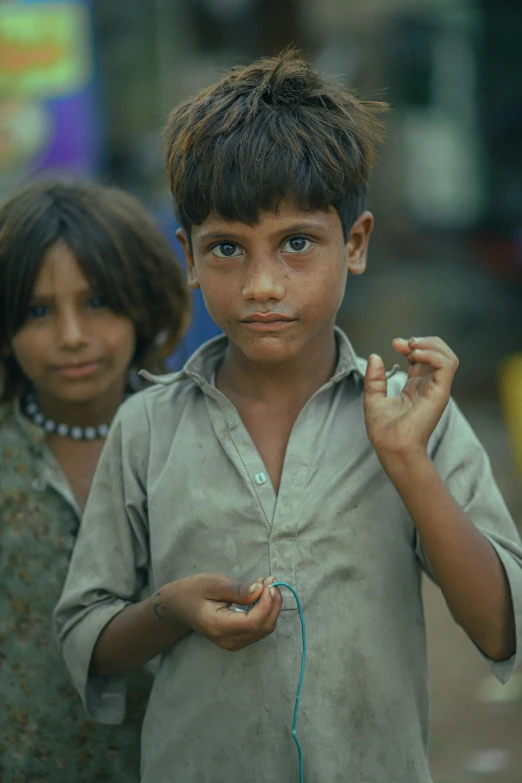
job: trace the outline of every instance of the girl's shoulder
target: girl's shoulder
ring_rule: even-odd
[[[0,404],[0,462],[2,465],[2,472],[5,476],[15,465],[18,470],[21,470],[20,465],[32,459],[32,443],[29,435],[29,431],[26,432],[21,420],[21,416],[16,402],[5,402]]]
[[[8,402],[0,402],[0,439],[3,435],[5,436],[9,433],[14,433],[18,428],[16,414],[16,404],[10,401]]]

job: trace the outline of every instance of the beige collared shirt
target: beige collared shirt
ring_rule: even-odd
[[[308,657],[297,728],[303,751],[305,783],[427,783],[428,685],[421,573],[429,568],[413,525],[395,489],[383,471],[366,434],[363,413],[363,377],[365,362],[357,358],[346,336],[337,329],[339,356],[334,376],[305,405],[292,429],[277,497],[261,459],[233,404],[209,382],[224,353],[227,338],[221,337],[203,346],[179,373],[163,377],[157,385],[131,398],[120,410],[102,455],[55,620],[57,634],[68,668],[90,714],[100,721],[120,721],[124,713],[125,678],[87,678],[92,650],[103,627],[148,583],[151,591],[172,580],[209,570],[247,581],[270,573],[294,586],[301,597],[307,626]],[[301,656],[300,626],[294,598],[287,593],[275,633],[236,654],[227,653],[194,632],[162,655],[142,730],[142,783],[297,783],[297,757],[290,731]],[[519,537],[493,478],[486,454],[455,404],[451,401],[431,439],[428,449],[449,491],[498,552],[510,582],[517,623],[517,657],[491,666],[500,680],[506,680],[520,656],[522,619],[522,550]],[[389,395],[399,395],[406,376],[397,372],[389,378]]]

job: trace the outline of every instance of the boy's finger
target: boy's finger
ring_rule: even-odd
[[[277,586],[270,588],[272,596],[272,606],[266,622],[269,627],[275,626],[281,610],[283,600],[281,592]]]
[[[458,361],[454,358],[448,356],[437,350],[416,348],[406,357],[411,364],[420,363],[427,364],[435,369],[445,370],[455,372],[458,366]]]
[[[255,630],[265,625],[268,618],[273,607],[273,603],[274,599],[270,592],[270,588],[265,586],[262,593],[257,602],[249,611],[247,616],[250,629]]]
[[[395,350],[403,354],[407,353],[411,350],[410,345],[408,340],[403,338],[395,338],[392,340],[392,344]]]
[[[219,635],[225,637],[235,637],[239,640],[245,637],[258,634],[265,635],[274,629],[282,606],[282,596],[278,588],[271,588],[269,586],[264,588],[259,600],[248,612],[237,611],[226,606],[220,608],[217,614],[219,626]]]
[[[457,369],[459,363],[456,355],[446,343],[441,338],[434,336],[426,337],[412,337],[408,339],[400,338],[395,338],[393,341],[394,348],[405,357],[410,364],[422,363],[427,364],[437,369],[451,368],[453,372]],[[417,353],[420,351],[432,351],[434,358],[437,353],[443,358],[430,360],[425,353]]]
[[[366,398],[373,397],[385,397],[387,390],[387,382],[384,364],[382,358],[375,354],[373,354],[369,357],[364,382],[364,390]]]
[[[407,341],[410,348],[410,350],[417,348],[422,349],[438,350],[449,358],[457,359],[456,355],[448,345],[441,338],[434,336],[427,337],[412,337]]]
[[[208,576],[208,585],[206,597],[211,600],[222,602],[230,604],[234,603],[248,605],[253,604],[259,597],[263,589],[263,580],[257,580],[253,583],[243,582],[231,579],[223,575],[217,574]]]

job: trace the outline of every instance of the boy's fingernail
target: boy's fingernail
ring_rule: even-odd
[[[263,584],[259,582],[256,582],[250,586],[249,591],[251,593],[255,592],[257,590],[261,589],[263,586]]]
[[[276,588],[272,586],[270,586],[269,589],[270,594],[272,598],[275,597],[276,593]]]

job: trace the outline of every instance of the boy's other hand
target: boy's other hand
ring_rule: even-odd
[[[452,382],[459,363],[457,357],[444,341],[437,337],[403,339],[397,337],[393,342],[393,347],[409,361],[410,367],[407,380],[399,397],[387,397],[387,380],[382,358],[374,354],[370,357],[365,378],[364,410],[367,434],[383,464],[389,457],[407,459],[425,455],[428,441],[449,400]]]
[[[204,636],[223,649],[235,652],[268,636],[275,630],[282,603],[282,597],[278,588],[271,586],[275,578],[258,579],[253,583],[239,582],[219,573],[201,573],[172,582],[164,586],[153,598],[157,600],[155,612],[159,611],[162,617],[183,623]],[[247,612],[238,612],[229,608],[231,604],[240,604],[253,607]]]

